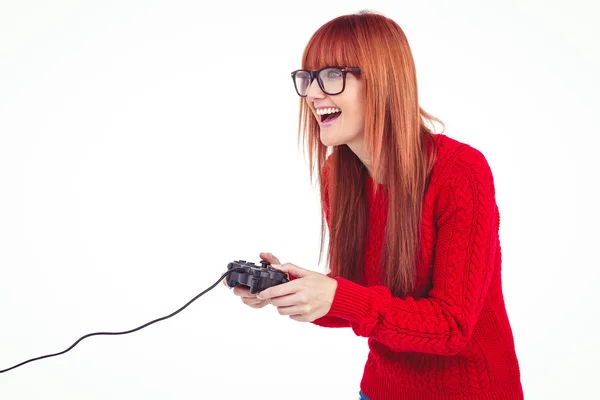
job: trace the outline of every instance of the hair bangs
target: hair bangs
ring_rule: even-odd
[[[359,66],[359,59],[357,51],[357,44],[354,38],[354,34],[350,24],[350,20],[342,18],[337,18],[321,27],[313,36],[307,45],[304,52],[302,60],[302,68],[312,70],[327,66],[354,67]]]

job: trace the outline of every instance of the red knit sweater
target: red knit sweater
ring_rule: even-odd
[[[501,251],[499,237],[499,217],[492,172],[483,154],[474,148],[442,134],[435,134],[438,154],[423,203],[421,248],[422,258],[417,266],[417,285],[413,295],[403,298],[393,297],[379,279],[378,257],[382,245],[387,213],[386,189],[382,185],[376,196],[371,195],[373,182],[369,176],[366,185],[369,208],[368,236],[364,256],[365,286],[340,277],[334,277],[338,283],[332,306],[328,314],[312,323],[326,327],[350,327],[356,335],[368,338],[369,351],[360,388],[372,400],[449,399],[523,399],[520,371],[502,292],[501,271]],[[329,222],[329,211],[326,203],[326,215]]]

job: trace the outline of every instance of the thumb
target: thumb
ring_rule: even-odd
[[[271,268],[272,267],[281,271],[285,273],[287,273],[297,278],[301,278],[306,276],[310,274],[312,272],[310,271],[302,268],[290,263],[286,263],[284,264],[271,264]]]
[[[267,261],[271,264],[281,264],[281,263],[278,258],[273,255],[274,254],[263,252],[261,252],[260,255],[259,255],[262,260]]]

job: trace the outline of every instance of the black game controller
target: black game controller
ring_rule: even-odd
[[[237,260],[228,264],[227,268],[231,272],[226,281],[227,285],[231,288],[241,285],[250,288],[250,294],[256,294],[270,287],[289,282],[287,274],[271,267],[269,261],[261,261],[259,265],[243,260]]]

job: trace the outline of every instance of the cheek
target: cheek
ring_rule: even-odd
[[[365,119],[365,111],[363,106],[359,106],[358,108],[357,106],[356,119],[357,123],[360,124],[361,128],[364,127]]]
[[[363,107],[357,104],[355,104],[349,109],[348,116],[348,121],[352,123],[354,125],[363,125],[365,120],[364,109]]]

